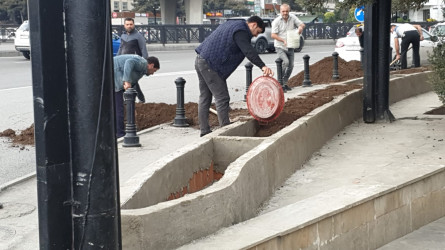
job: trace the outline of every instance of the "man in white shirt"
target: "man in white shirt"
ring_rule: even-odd
[[[287,48],[287,31],[292,30],[298,28],[298,33],[301,34],[305,26],[305,24],[299,20],[295,15],[289,14],[290,8],[289,4],[282,4],[280,8],[280,12],[281,16],[277,17],[272,23],[271,38],[275,39],[274,44],[278,55],[283,61],[283,71],[282,75],[283,79],[283,86],[284,90],[292,90],[287,84],[289,78],[292,72],[294,65],[294,48]]]
[[[396,55],[396,59],[401,59],[401,68],[406,70],[407,66],[407,51],[410,44],[412,45],[413,52],[414,66],[416,67],[420,67],[420,55],[419,53],[420,43],[423,39],[423,34],[422,29],[420,25],[413,25],[407,23],[403,24],[391,24],[391,32],[394,40],[394,44]],[[401,47],[399,44],[399,38],[402,38]],[[401,54],[400,54],[400,46],[401,48]]]

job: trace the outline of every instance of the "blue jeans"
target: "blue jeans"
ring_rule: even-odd
[[[293,48],[289,48],[286,50],[279,48],[276,49],[279,59],[280,57],[283,61],[282,65],[282,69],[283,85],[286,85],[293,70],[294,64],[294,50]]]

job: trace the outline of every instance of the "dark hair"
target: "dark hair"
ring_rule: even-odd
[[[358,30],[361,34],[363,31],[362,27],[357,27],[356,30]]]
[[[127,21],[132,21],[134,24],[134,19],[130,17],[126,17],[128,18],[125,18],[124,22]]]
[[[262,32],[260,33],[264,33],[265,31],[265,24],[264,22],[260,17],[256,16],[252,16],[247,19],[248,24],[249,23],[257,23],[258,27],[261,27],[262,28]]]
[[[147,58],[147,63],[150,64],[154,64],[154,68],[159,69],[160,69],[160,66],[159,61],[157,57],[152,56]]]

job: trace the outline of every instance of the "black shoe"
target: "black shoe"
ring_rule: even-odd
[[[284,93],[287,93],[287,91],[285,87],[283,86],[282,85],[282,89]]]
[[[213,131],[208,131],[210,132],[202,133],[201,132],[200,137],[202,137],[212,132]]]
[[[291,91],[293,89],[286,84],[285,86],[284,84],[284,88],[288,91]]]

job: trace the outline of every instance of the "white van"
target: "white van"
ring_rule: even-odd
[[[30,59],[30,50],[29,29],[29,24],[27,20],[22,23],[22,24],[17,30],[15,34],[16,35],[14,41],[15,49],[23,54],[23,55],[26,59]]]

